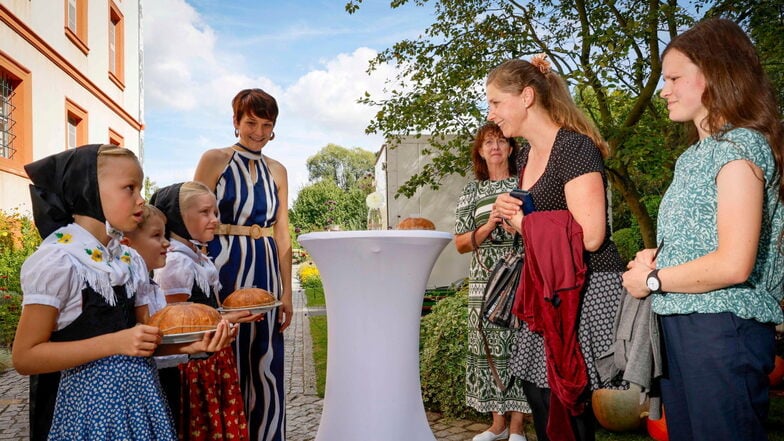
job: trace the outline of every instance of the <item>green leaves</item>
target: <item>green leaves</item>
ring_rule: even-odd
[[[367,210],[365,206],[365,198],[368,192],[356,187],[345,191],[330,179],[325,179],[306,186],[299,191],[297,198],[294,202],[289,214],[291,223],[302,232],[323,230],[331,225],[340,225],[343,230],[365,229]]]
[[[344,190],[348,190],[359,182],[361,178],[369,174],[372,175],[375,163],[375,156],[372,152],[359,148],[347,149],[335,144],[329,144],[307,160],[307,167],[309,174],[309,180],[313,182],[323,179],[330,179]]]
[[[431,313],[421,319],[421,333],[420,370],[424,404],[428,409],[441,411],[446,417],[460,418],[465,416],[468,410],[465,405],[465,371],[468,340],[467,303],[468,304],[467,288],[438,302],[433,308]]]
[[[614,220],[617,228],[631,226],[630,212],[635,217],[646,246],[655,246],[653,222],[640,197],[663,192],[662,185],[669,182],[671,165],[686,143],[681,128],[670,122],[656,95],[661,73],[660,53],[670,38],[706,15],[722,13],[745,21],[762,48],[775,55],[770,69],[784,85],[784,43],[780,37],[784,28],[781,10],[775,0],[733,2],[697,0],[687,3],[634,0],[600,1],[595,2],[547,0],[524,2],[509,0],[397,0],[389,2],[391,9],[409,3],[431,6],[435,12],[433,23],[417,38],[404,40],[381,52],[369,65],[370,72],[383,63],[392,63],[400,69],[399,76],[389,79],[384,97],[366,95],[359,102],[381,106],[375,118],[369,122],[366,132],[383,134],[390,141],[407,134],[456,135],[456,140],[448,145],[435,142],[433,148],[442,158],[400,187],[399,194],[411,195],[420,187],[437,188],[440,178],[452,173],[464,173],[469,162],[467,145],[486,116],[484,85],[487,74],[493,67],[510,58],[530,58],[532,54],[545,53],[570,86],[579,103],[593,119],[613,149],[613,156],[607,161],[614,190],[622,199],[616,197],[612,212],[626,214]],[[363,0],[353,0],[348,3],[356,12]]]

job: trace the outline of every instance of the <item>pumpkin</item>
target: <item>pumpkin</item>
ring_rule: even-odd
[[[784,359],[780,356],[775,356],[775,363],[774,368],[769,374],[769,383],[771,387],[778,386],[784,379]]]
[[[662,407],[662,418],[658,420],[654,420],[648,419],[646,425],[649,436],[656,441],[668,441],[668,435],[664,410]]]
[[[601,389],[594,391],[592,395],[592,406],[595,417],[601,426],[610,431],[620,432],[636,430],[640,427],[648,409],[648,401],[640,402],[641,396],[639,386],[631,385],[628,390]]]

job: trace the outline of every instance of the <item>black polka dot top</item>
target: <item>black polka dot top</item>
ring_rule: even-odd
[[[607,181],[601,154],[598,148],[589,137],[561,127],[557,135],[547,164],[544,173],[529,189],[537,211],[566,210],[567,206],[564,189],[566,183],[584,174],[592,172],[601,172],[606,192]],[[612,271],[623,272],[625,268],[615,245],[611,240],[608,213],[606,208],[607,225],[605,238],[602,245],[596,252],[586,252],[586,261],[589,271]],[[530,144],[524,143],[521,149],[517,163],[519,174],[524,172],[530,150]]]

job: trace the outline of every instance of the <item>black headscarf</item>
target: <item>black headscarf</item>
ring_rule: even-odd
[[[192,239],[184,223],[180,209],[180,192],[182,183],[176,183],[160,189],[156,191],[150,199],[150,203],[159,209],[165,214],[167,219],[166,224],[166,230],[167,236],[174,233],[188,241]]]
[[[24,168],[32,182],[30,189],[34,221],[42,237],[46,237],[59,228],[73,222],[73,215],[81,215],[90,217],[102,222],[106,221],[101,205],[97,171],[97,160],[100,143],[80,147],[52,155],[26,165]]]

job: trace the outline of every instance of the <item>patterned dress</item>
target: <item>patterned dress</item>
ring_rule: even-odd
[[[251,440],[281,441],[285,438],[284,341],[277,318],[278,310],[273,310],[260,322],[241,324],[234,346]],[[275,217],[279,204],[277,188],[270,171],[262,155],[243,151],[235,151],[218,181],[216,188],[220,222],[224,224],[269,227],[276,223]],[[255,240],[248,236],[220,235],[208,244],[208,252],[218,269],[221,286],[221,300],[240,287],[255,287],[268,290],[278,298],[282,295],[282,287],[277,246],[273,238],[265,236]]]
[[[244,441],[248,439],[247,423],[242,400],[234,354],[229,346],[204,359],[192,359],[173,368],[160,369],[161,378],[169,398],[176,396],[179,403],[170,407],[178,409],[178,433],[181,441],[233,440]],[[155,278],[165,295],[190,293],[188,301],[218,308],[216,294],[218,290],[217,270],[207,256],[192,249],[180,241],[172,240],[165,267],[155,270]]]
[[[514,332],[506,328],[496,326],[484,320],[483,325],[493,359],[501,379],[508,387],[504,394],[499,390],[493,379],[486,355],[483,341],[478,326],[488,272],[482,266],[491,268],[501,257],[509,253],[513,245],[513,236],[503,232],[503,241],[495,245],[489,239],[480,244],[479,255],[482,261],[482,265],[477,261],[476,253],[472,257],[469,276],[468,323],[469,328],[465,394],[467,404],[480,412],[492,412],[503,413],[510,411],[531,413],[521,386],[512,376],[508,368],[509,360],[514,342]],[[516,177],[512,177],[499,181],[471,181],[465,186],[457,204],[455,234],[468,233],[487,222],[491,208],[498,194],[509,192],[516,187]]]
[[[54,342],[77,341],[123,330],[135,326],[135,293],[144,274],[131,264],[133,251],[122,245],[104,246],[78,224],[71,224],[59,229],[47,237],[37,251],[26,260],[20,273],[25,305],[36,304],[51,306],[59,310],[56,328],[49,339]],[[153,358],[113,355],[64,370],[60,381],[48,439],[53,441],[64,440],[176,440],[172,418],[160,385]]]
[[[585,261],[588,269],[579,319],[578,339],[586,364],[590,389],[595,390],[609,385],[603,384],[599,377],[595,362],[611,345],[613,337],[613,322],[622,291],[621,275],[625,267],[610,236],[611,229],[607,224],[605,240],[597,251],[585,253]],[[541,177],[528,189],[531,194],[537,211],[567,209],[564,185],[573,179],[591,172],[601,172],[606,188],[606,179],[601,154],[590,138],[562,128],[557,135],[546,167]],[[511,359],[511,369],[515,376],[534,384],[541,388],[548,388],[545,360],[543,335],[530,331],[524,323],[517,333],[516,346]],[[531,146],[524,144],[518,157],[518,168],[524,172]]]

